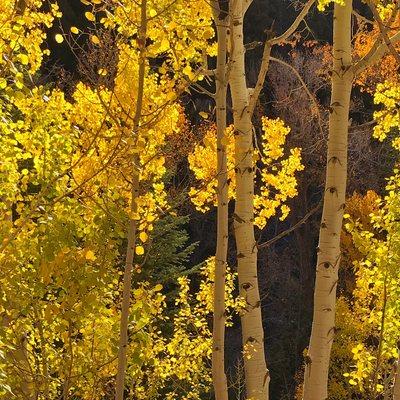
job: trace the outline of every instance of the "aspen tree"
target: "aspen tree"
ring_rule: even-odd
[[[294,32],[314,2],[309,0],[287,31],[266,43],[257,83],[251,98],[248,94],[245,76],[243,33],[243,17],[251,1],[230,4],[228,17],[232,18],[232,10],[236,9],[236,20],[230,23],[231,32],[236,31],[237,37],[231,39],[231,51],[228,68],[231,79],[230,83],[234,107],[235,128],[234,133],[236,145],[234,156],[229,153],[226,161],[226,143],[230,141],[230,132],[222,136],[220,108],[217,104],[217,128],[218,142],[216,148],[218,163],[217,168],[204,165],[204,158],[211,152],[208,134],[204,139],[205,147],[199,145],[188,161],[199,180],[205,180],[206,176],[212,180],[207,183],[207,189],[200,193],[192,188],[190,195],[199,210],[204,211],[209,208],[204,203],[214,198],[213,202],[219,207],[218,220],[227,211],[220,208],[226,204],[222,196],[238,198],[239,192],[241,196],[240,203],[234,215],[236,225],[243,218],[238,215],[246,216],[245,234],[238,233],[236,240],[241,245],[241,252],[238,248],[239,275],[242,279],[242,292],[250,292],[243,296],[249,303],[243,314],[251,316],[242,320],[243,329],[247,339],[244,339],[245,368],[248,378],[248,394],[255,398],[263,398],[263,393],[268,395],[269,374],[264,357],[263,333],[257,275],[257,253],[254,237],[254,225],[263,228],[270,217],[281,207],[283,220],[290,209],[284,203],[288,197],[292,197],[297,193],[295,189],[296,183],[291,179],[280,182],[280,178],[270,179],[276,174],[266,171],[262,171],[262,180],[265,184],[260,195],[254,198],[254,182],[253,157],[255,156],[253,146],[253,128],[251,120],[258,97],[262,88],[268,68],[270,51],[272,46],[283,42]],[[266,153],[260,158],[267,167],[276,157],[280,159],[281,149],[276,154],[271,148],[279,147],[285,142],[269,143],[269,136],[276,134],[278,138],[284,137],[289,132],[279,120],[273,121],[263,118],[263,125]],[[215,352],[213,369],[216,396],[225,395],[222,389],[225,385],[222,357]],[[297,171],[302,169],[299,150],[294,148],[288,160],[282,163],[281,178],[291,176]],[[222,311],[222,298],[215,298],[215,323]],[[215,17],[223,18],[227,10],[220,10],[219,4],[213,3]],[[226,163],[235,169],[235,174],[222,172],[220,166]],[[275,186],[278,194],[272,199],[269,186]],[[215,325],[219,332],[219,338],[223,337],[223,326]],[[217,184],[213,182],[214,176],[207,176],[215,168]],[[237,132],[245,132],[244,139],[237,140]],[[222,293],[222,288],[217,284],[215,293]],[[217,103],[219,99],[219,88],[217,75]],[[218,67],[221,62],[226,70],[225,63],[219,56]],[[246,252],[248,260],[239,260]],[[220,38],[220,27],[216,23],[218,36]],[[240,191],[236,183],[238,175],[240,182]],[[222,243],[223,238],[218,234],[218,243]],[[244,231],[237,225],[237,232]],[[226,123],[226,117],[223,117],[223,127]],[[256,208],[258,218],[253,217]],[[221,190],[226,190],[226,194],[221,195]],[[251,269],[247,271],[247,265],[251,265]],[[217,369],[217,364],[223,367]]]
[[[226,127],[227,66],[226,62],[227,58],[227,45],[228,13],[223,11],[218,1],[213,1],[212,4],[214,21],[216,25],[218,46],[217,55],[217,65],[215,73],[216,83],[216,89],[215,100],[216,106],[217,156],[217,237],[214,278],[213,315],[213,336],[212,359],[212,373],[214,390],[216,400],[228,400],[228,392],[224,361],[225,341],[225,280],[228,245],[228,201],[227,148],[224,140]]]
[[[380,60],[390,47],[386,42],[395,43],[400,39],[400,33],[396,33],[385,42],[381,43],[379,38],[364,57],[353,66],[352,59],[352,36],[351,25],[352,1],[345,1],[344,4],[335,3],[334,8],[333,35],[333,68],[331,74],[331,86],[332,90],[330,108],[326,177],[322,218],[320,228],[314,297],[314,308],[312,329],[305,370],[303,394],[303,400],[320,400],[327,399],[328,372],[331,349],[335,331],[335,317],[336,291],[341,251],[340,246],[340,234],[342,226],[346,189],[347,171],[347,152],[349,109],[353,79],[365,69]]]
[[[231,92],[233,108],[235,147],[236,203],[235,201],[234,228],[237,250],[238,276],[241,296],[246,300],[246,306],[241,316],[246,388],[247,399],[264,400],[269,398],[268,390],[270,378],[266,363],[264,349],[264,334],[262,322],[261,305],[258,283],[257,268],[257,248],[254,235],[254,213],[253,200],[254,196],[253,129],[249,107],[249,93],[246,85],[245,56],[243,25],[244,16],[248,3],[241,0],[234,0],[230,2],[231,24],[231,68],[229,81]]]
[[[131,293],[133,266],[135,251],[137,224],[136,220],[134,216],[137,212],[137,206],[136,202],[139,194],[139,172],[137,169],[137,157],[134,157],[131,188],[131,214],[129,218],[128,239],[127,251],[123,281],[123,292],[121,310],[120,333],[118,355],[118,366],[115,391],[115,400],[123,400],[124,396],[124,386],[127,362],[128,332],[129,308],[130,310]],[[147,0],[142,0],[140,7],[140,26],[138,31],[139,61],[136,107],[133,123],[133,135],[139,129],[142,112],[142,108],[144,92],[145,70],[146,63],[145,52],[145,48],[147,32]]]
[[[326,178],[317,262],[314,298],[314,310],[312,330],[305,371],[303,400],[322,400],[327,398],[327,385],[330,353],[333,340],[335,327],[334,320],[335,313],[336,291],[340,258],[340,235],[342,224],[345,199],[347,171],[347,153],[348,123],[350,99],[353,76],[352,67],[351,44],[351,27],[352,1],[346,0],[344,5],[335,3],[334,8],[333,35],[333,68],[331,74],[332,90],[330,107]]]

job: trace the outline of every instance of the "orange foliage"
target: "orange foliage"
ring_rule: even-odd
[[[357,78],[355,82],[363,90],[370,93],[374,93],[377,83],[387,80],[394,82],[399,82],[400,78],[397,70],[398,66],[394,57],[389,53],[382,58],[378,64],[369,67],[362,72]],[[360,32],[356,35],[354,45],[354,52],[355,58],[362,58],[368,53],[380,35],[379,27],[375,24],[371,30],[364,25],[360,28]],[[398,15],[391,24],[391,28],[387,30],[387,34],[390,38],[397,30],[400,23],[400,16]],[[395,47],[398,52],[400,49],[400,44],[398,43]]]

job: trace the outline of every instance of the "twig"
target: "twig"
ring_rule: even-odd
[[[286,230],[282,232],[273,238],[261,244],[257,245],[258,250],[259,249],[271,246],[273,244],[289,234],[298,228],[302,225],[314,214],[321,208],[322,204],[322,202],[319,203],[319,204],[312,209],[299,221],[294,225]]]

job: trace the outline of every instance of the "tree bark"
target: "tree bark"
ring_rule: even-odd
[[[237,250],[238,273],[241,296],[246,299],[246,307],[241,317],[247,399],[264,400],[268,399],[269,373],[266,364],[264,349],[264,339],[257,271],[257,248],[254,235],[254,211],[253,207],[254,187],[253,142],[253,129],[249,107],[249,98],[245,73],[245,52],[243,40],[243,20],[247,2],[239,0],[233,0],[230,7],[231,15],[231,57],[230,86],[232,98],[234,122],[235,148],[236,200],[234,218],[234,227]]]
[[[131,215],[129,218],[127,253],[123,281],[123,293],[121,310],[120,333],[118,355],[118,365],[115,390],[115,400],[123,400],[124,396],[124,386],[127,362],[128,332],[129,310],[130,309],[132,277],[136,238],[137,224]],[[147,29],[147,0],[142,0],[141,5],[141,21],[138,33],[140,50],[138,77],[138,89],[136,106],[133,124],[133,134],[137,134],[142,113],[146,61],[145,56],[145,48]],[[136,157],[134,157],[131,185],[131,214],[136,214],[137,210],[137,205],[136,201],[139,193],[139,174]]]
[[[212,369],[212,374],[215,397],[216,400],[228,400],[228,392],[224,358],[225,346],[225,280],[228,245],[228,193],[227,170],[227,158],[226,145],[223,139],[226,131],[226,99],[227,93],[226,70],[227,43],[228,15],[220,9],[219,2],[215,1],[212,4],[215,23],[217,31],[218,47],[216,75],[216,98],[217,150],[217,236],[214,281],[213,326]]]
[[[393,400],[400,400],[400,373],[400,347],[398,350],[398,358],[395,367],[394,379],[393,388]]]
[[[320,229],[314,296],[314,311],[312,329],[305,370],[303,400],[322,400],[327,399],[328,374],[331,349],[335,331],[335,315],[336,291],[340,258],[340,236],[342,225],[345,198],[347,174],[347,155],[349,106],[353,76],[351,50],[351,25],[352,1],[346,0],[344,7],[335,3],[334,8],[333,37],[333,68],[331,78],[332,89],[330,109],[328,146],[325,189],[322,218]]]

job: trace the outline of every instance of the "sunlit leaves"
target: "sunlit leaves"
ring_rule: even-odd
[[[135,253],[138,255],[143,255],[145,251],[144,252],[144,247],[142,246],[137,246],[135,250]]]
[[[374,136],[380,140],[384,140],[391,131],[395,131],[399,132],[400,126],[400,83],[387,81],[377,85],[377,89],[374,98],[374,103],[381,106],[382,109],[374,113],[374,118],[378,124],[374,128]],[[394,147],[400,150],[400,144],[399,135],[396,135],[393,141]]]
[[[95,261],[96,259],[97,258],[92,250],[88,250],[85,255],[85,259],[91,261]]]
[[[205,54],[215,54],[215,46],[211,46],[209,42],[215,35],[211,24],[211,8],[200,0],[189,2],[179,0],[171,4],[149,1],[147,12],[148,19],[147,24],[147,31],[149,40],[146,49],[147,56],[155,58],[161,56],[165,60],[163,69],[169,71],[169,76],[179,79],[190,80],[196,79],[196,69],[202,66]],[[125,37],[131,48],[136,48],[137,44],[136,40],[129,39],[136,36],[138,23],[132,24],[140,14],[138,4],[131,0],[124,0],[102,20],[102,24],[107,27],[112,27]]]
[[[92,22],[96,21],[95,20],[95,15],[91,12],[87,11],[86,13],[85,11],[85,15],[86,19]]]
[[[29,72],[34,73],[39,69],[43,58],[43,54],[41,46],[46,36],[41,28],[50,27],[54,18],[60,16],[57,4],[51,4],[49,12],[40,11],[41,9],[42,1],[38,0],[27,4],[22,15],[14,14],[15,0],[3,0],[0,5],[0,65],[2,65],[2,76],[6,73],[11,75],[15,72],[12,66],[15,61],[19,60],[24,66],[28,66]]]
[[[261,228],[265,226],[269,218],[276,214],[280,210],[280,219],[285,219],[289,212],[289,207],[284,203],[290,198],[294,197],[297,193],[297,182],[294,174],[302,169],[300,149],[295,148],[290,150],[289,155],[285,154],[284,146],[286,138],[290,131],[280,119],[270,119],[263,117],[262,122],[263,133],[260,144],[254,152],[253,157],[258,172],[255,177],[255,182],[262,181],[254,199],[254,206],[256,214],[255,225]],[[216,155],[217,149],[215,129],[209,129],[204,136],[203,142],[196,146],[193,153],[189,155],[189,164],[197,180],[201,182],[201,188],[192,187],[189,193],[193,202],[199,211],[207,211],[211,204],[216,204]],[[234,200],[236,184],[235,180],[234,145],[233,128],[229,127],[222,142],[227,148],[228,166],[227,164],[229,198]]]
[[[39,393],[55,399],[60,394],[81,399],[104,398],[116,371],[116,359],[122,279],[121,270],[126,248],[126,223],[131,217],[137,225],[135,252],[135,272],[139,273],[154,241],[154,226],[159,216],[169,213],[166,161],[170,137],[185,139],[183,108],[176,100],[198,76],[204,56],[213,53],[210,7],[200,2],[149,3],[149,42],[142,54],[138,52],[137,28],[139,15],[137,2],[123,1],[106,10],[110,2],[84,0],[86,20],[96,22],[99,9],[104,6],[101,22],[105,30],[111,29],[115,40],[113,51],[115,66],[102,63],[97,57],[92,76],[85,77],[91,84],[76,83],[67,99],[60,90],[36,86],[31,74],[36,73],[47,50],[40,51],[45,37],[42,29],[60,15],[56,6],[50,6],[50,14],[39,13],[41,2],[34,0],[21,19],[10,21],[10,0],[0,6],[6,17],[0,16],[2,74],[0,88],[5,93],[0,124],[0,209],[4,219],[0,225],[0,243],[6,245],[0,256],[2,295],[0,301],[0,313],[7,309],[10,325],[4,328],[7,347],[18,348],[20,331],[27,337],[26,360],[6,363],[10,386],[17,393],[23,383],[18,370],[28,371],[24,378]],[[128,374],[134,383],[130,396],[140,400],[156,397],[159,390],[164,398],[175,399],[184,386],[187,398],[197,398],[209,389],[210,375],[208,364],[211,335],[208,324],[212,287],[209,262],[197,297],[187,292],[189,280],[180,281],[180,293],[175,310],[166,317],[162,285],[135,281],[129,325],[129,363]],[[140,57],[145,57],[144,95],[140,123],[134,124]],[[90,47],[99,52],[103,50],[104,36],[93,28],[87,35]],[[131,192],[130,180],[134,171],[138,174],[139,188],[134,212],[130,206]],[[52,39],[60,43],[82,32],[73,25],[68,32],[55,33]],[[160,71],[155,73],[147,59],[163,58]],[[160,331],[160,324],[170,318],[172,323],[170,335]],[[189,320],[187,313],[192,309],[194,313]],[[194,338],[193,330],[201,332]]]
[[[60,44],[63,43],[64,39],[63,35],[61,34],[56,34],[55,37],[56,42]]]
[[[96,44],[100,44],[100,38],[99,40],[98,36],[94,35],[92,35],[91,34],[90,39],[92,42],[92,43]]]
[[[400,260],[399,211],[400,197],[399,199],[400,177],[396,169],[387,186],[387,195],[376,204],[380,206],[375,212],[370,214],[371,227],[367,231],[366,226],[357,221],[349,221],[345,227],[351,232],[354,244],[361,254],[360,258],[353,261],[356,275],[355,288],[353,292],[354,299],[352,307],[353,323],[359,320],[360,328],[356,337],[364,342],[355,344],[351,350],[354,365],[346,374],[351,385],[356,386],[362,392],[368,393],[381,392],[384,388],[384,381],[390,359],[397,358],[398,331],[400,326],[400,308],[397,300],[399,296],[399,275],[398,264]],[[378,356],[381,360],[379,365],[375,362]],[[375,376],[373,380],[369,378]],[[370,340],[372,336],[374,341]]]

